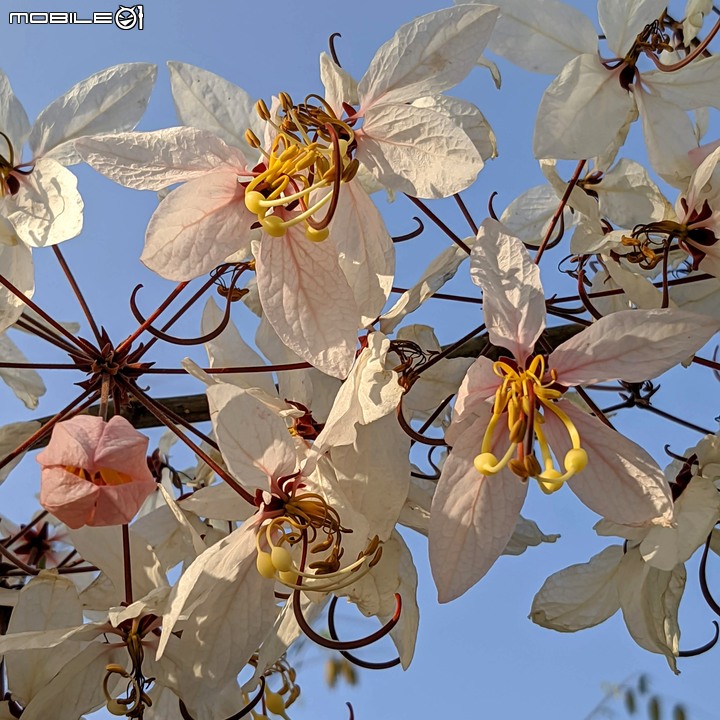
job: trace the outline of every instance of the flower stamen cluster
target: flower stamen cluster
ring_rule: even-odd
[[[494,475],[507,466],[514,474],[523,479],[535,477],[544,492],[551,493],[559,489],[565,481],[584,469],[588,460],[586,451],[582,448],[578,431],[571,420],[554,402],[562,396],[563,392],[557,384],[557,374],[551,370],[546,373],[544,356],[538,355],[531,360],[525,370],[512,360],[506,359],[493,363],[493,372],[503,380],[495,394],[492,416],[484,434],[480,454],[474,458],[475,469],[483,475]],[[542,427],[545,421],[542,412],[551,412],[561,419],[573,447],[566,454],[563,462],[564,474],[557,469]],[[508,448],[500,460],[491,450],[496,428],[505,416],[509,440]],[[538,443],[542,459],[542,466],[534,454],[535,439]]]
[[[257,569],[263,577],[277,580],[289,588],[311,590],[321,592],[334,592],[355,582],[380,560],[382,552],[377,536],[372,539],[354,562],[344,567],[340,566],[343,554],[342,535],[353,531],[342,526],[339,515],[320,495],[313,493],[303,493],[286,501],[282,510],[264,526],[264,533],[258,533],[256,540],[257,552]],[[291,549],[299,544],[301,548],[302,558],[298,565],[293,558]],[[306,564],[308,552],[315,555],[323,554],[321,559]],[[265,550],[262,544],[263,536],[265,540]]]
[[[260,117],[274,127],[277,132],[269,152],[264,151],[265,159],[256,169],[257,174],[248,184],[245,191],[245,204],[248,210],[256,215],[260,225],[266,233],[273,237],[282,237],[290,227],[303,223],[307,239],[318,242],[327,238],[329,225],[334,213],[341,184],[351,181],[360,165],[352,156],[355,145],[353,132],[348,124],[338,119],[325,101],[320,97],[321,107],[306,103],[296,106],[285,92],[280,94],[283,116],[278,125],[273,121],[269,110],[263,101],[258,102],[256,109]],[[249,143],[257,148],[261,147],[259,139],[249,130],[245,135]],[[315,217],[327,204],[328,209],[322,218]],[[326,190],[319,199],[310,197],[315,193]],[[298,210],[298,214],[286,214]]]

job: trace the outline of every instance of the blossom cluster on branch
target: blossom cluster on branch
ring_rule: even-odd
[[[664,655],[674,671],[681,651],[678,613],[689,558],[704,545],[700,582],[710,610],[720,615],[703,573],[720,518],[720,436],[705,429],[692,406],[671,415],[653,405],[654,380],[672,368],[694,365],[716,383],[720,364],[704,356],[720,328],[720,142],[705,139],[711,110],[720,107],[720,60],[712,52],[712,2],[688,0],[683,19],[673,18],[665,0],[599,0],[600,46],[593,21],[558,0],[497,0],[494,4],[462,3],[413,19],[381,46],[357,82],[341,65],[333,46],[319,58],[323,91],[295,99],[281,89],[267,103],[207,70],[179,62],[168,63],[178,127],[135,132],[150,98],[157,68],[143,63],[118,64],[80,82],[42,111],[32,127],[5,74],[0,79],[0,376],[27,407],[35,409],[52,369],[73,369],[81,376],[74,400],[41,421],[13,423],[0,429],[0,480],[39,471],[41,511],[18,526],[0,517],[0,718],[73,720],[100,707],[127,718],[286,718],[300,691],[286,652],[305,637],[363,667],[379,669],[412,662],[418,629],[417,571],[399,525],[424,534],[439,602],[451,602],[480,581],[500,557],[557,541],[520,513],[529,491],[552,495],[565,485],[599,518],[596,534],[621,538],[587,562],[552,574],[533,599],[531,620],[563,633],[597,625],[621,609],[629,634],[642,648]],[[140,310],[136,287],[129,304],[138,326],[126,339],[114,340],[96,320],[58,244],[81,234],[83,203],[70,167],[83,162],[122,186],[159,193],[147,230],[141,263],[175,286],[150,314]],[[548,184],[528,189],[501,213],[476,221],[460,196],[498,152],[492,127],[474,103],[447,94],[478,66],[501,78],[485,49],[529,71],[554,75],[539,105],[532,148]],[[410,288],[395,289],[395,246],[426,230],[392,238],[373,197],[383,191],[392,199],[404,196],[447,237],[447,246]],[[635,407],[699,431],[698,441],[663,470],[651,453],[613,428],[613,414]],[[61,322],[34,300],[33,251],[53,253],[84,316],[85,327]],[[433,296],[463,302],[472,331],[443,347],[431,326],[412,322],[412,314]],[[148,391],[153,373],[191,375],[207,397],[190,414]],[[381,625],[358,640],[340,640],[334,613],[340,596]],[[566,297],[546,294],[546,253],[562,243],[575,293]],[[208,365],[156,366],[151,350],[159,343],[205,347]],[[28,331],[65,355],[64,363],[31,362],[4,331]],[[426,202],[453,197],[470,228],[469,238],[454,233]],[[650,168],[621,155],[633,122],[641,122]],[[199,334],[189,339],[172,334],[175,322],[203,302]],[[370,663],[355,654],[388,635],[398,657]],[[441,293],[457,273],[467,273],[478,290],[473,298]],[[170,461],[173,442],[187,447],[197,464],[180,472]],[[258,317],[256,336],[233,321],[240,302]],[[157,450],[137,428],[166,426]],[[610,391],[622,401],[602,409],[597,394]],[[326,611],[330,637],[313,626]],[[561,174],[567,160],[577,163],[568,181]],[[20,461],[36,450],[38,469]]]

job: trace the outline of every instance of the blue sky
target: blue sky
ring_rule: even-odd
[[[425,539],[407,533],[420,573],[421,628],[415,661],[409,671],[362,672],[358,687],[327,691],[322,684],[323,653],[304,649],[298,679],[304,693],[290,714],[292,718],[346,718],[345,700],[352,701],[357,719],[454,717],[559,719],[585,717],[602,696],[602,682],[619,682],[640,672],[648,672],[658,693],[687,702],[692,718],[709,718],[716,699],[714,655],[681,661],[682,676],[674,677],[662,657],[643,652],[632,642],[618,616],[597,629],[574,635],[559,635],[533,625],[527,618],[532,597],[547,575],[572,563],[585,561],[607,544],[590,530],[596,518],[567,491],[547,498],[533,488],[523,514],[536,520],[544,531],[563,534],[555,545],[532,549],[519,558],[502,558],[483,581],[462,598],[446,606],[438,606],[427,563]],[[14,0],[0,12],[0,36],[3,40],[2,66],[32,120],[42,108],[76,82],[105,67],[128,61],[156,62],[160,67],[158,82],[141,129],[153,129],[176,124],[165,61],[176,60],[198,65],[237,83],[255,97],[269,98],[280,90],[298,96],[321,90],[316,62],[331,32],[343,33],[336,43],[343,66],[359,78],[376,50],[404,21],[441,7],[440,0],[366,0],[362,3],[292,2],[254,3],[210,2],[203,5],[185,0],[144,5],[144,30],[121,31],[112,26],[8,26],[5,10],[29,11],[46,9],[30,0]],[[130,289],[140,281],[146,285],[139,298],[145,309],[170,288],[138,264],[145,226],[157,202],[153,194],[121,189],[85,167],[77,171],[86,207],[84,234],[62,247],[101,323],[118,339],[136,326],[126,304]],[[500,157],[486,168],[466,199],[478,222],[485,218],[487,197],[497,190],[496,208],[502,208],[525,189],[543,181],[530,148],[536,106],[550,77],[521,73],[502,61],[503,87],[498,93],[487,72],[477,68],[455,93],[478,104],[498,135]],[[675,386],[658,405],[682,416],[699,417],[713,430],[717,407],[692,395],[700,380],[715,392],[710,375],[676,371],[662,384]],[[618,419],[619,428],[649,448],[663,466],[662,445],[668,441],[680,453],[699,439],[695,433],[657,422],[638,412]],[[63,320],[81,318],[70,294],[62,288],[52,254],[37,252],[38,302]],[[684,647],[702,644],[711,635],[710,612],[697,599],[695,567],[690,564],[687,599],[681,611]],[[426,262],[449,242],[433,230],[400,248],[398,286],[412,281]],[[448,342],[479,323],[471,306],[456,307],[434,300],[420,320],[438,324],[441,340]],[[34,465],[26,464],[25,478],[16,472],[3,489],[7,511],[17,522],[26,519],[28,497],[38,484]],[[413,208],[401,199],[386,210],[390,233],[399,234],[411,229]],[[67,383],[48,378],[49,391],[39,410],[50,415],[73,390]],[[160,396],[200,391],[188,382],[152,378],[152,388]],[[113,2],[55,2],[53,9],[70,9],[82,14],[115,9]],[[3,422],[29,415],[1,388]],[[440,214],[461,234],[469,234],[453,203],[438,204]],[[549,279],[565,253],[558,250],[544,260],[547,282],[568,294],[573,289]],[[643,153],[635,131],[627,155],[642,160]],[[464,276],[449,291],[474,292]],[[594,17],[594,2],[573,2]],[[182,353],[169,351],[162,364],[176,362]],[[364,627],[349,619],[347,633],[361,632]],[[28,354],[45,352],[41,347],[25,342]],[[389,644],[376,652],[381,659],[393,652]],[[235,318],[241,327],[250,322],[249,313]],[[188,335],[198,329],[187,323]]]

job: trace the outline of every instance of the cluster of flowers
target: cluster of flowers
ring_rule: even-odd
[[[21,530],[3,523],[3,556],[16,564],[0,588],[0,604],[14,608],[0,643],[10,692],[0,702],[0,717],[73,719],[102,705],[121,717],[223,719],[246,707],[251,717],[283,716],[299,691],[282,656],[302,633],[345,653],[388,633],[405,668],[412,660],[418,624],[417,571],[397,524],[425,533],[440,602],[452,601],[478,582],[499,558],[554,539],[520,514],[533,478],[545,494],[567,485],[601,519],[595,530],[626,541],[550,577],[533,601],[532,620],[566,632],[600,623],[621,608],[632,638],[676,667],[679,636],[677,613],[685,582],[684,562],[707,540],[720,516],[720,436],[708,436],[663,472],[647,451],[615,431],[583,389],[599,383],[641,384],[692,358],[720,330],[720,147],[700,144],[708,107],[720,107],[720,61],[696,38],[711,4],[691,0],[683,23],[671,19],[662,0],[598,1],[608,60],[599,53],[593,22],[558,1],[500,0],[493,5],[458,4],[407,23],[379,49],[358,83],[328,55],[320,56],[324,96],[310,94],[298,103],[286,93],[255,103],[238,87],[205,70],[177,62],[168,65],[180,127],[135,133],[155,79],[155,67],[135,63],[110,68],[78,84],[41,113],[32,129],[5,76],[0,76],[0,331],[16,325],[63,341],[86,378],[79,401],[45,426],[15,423],[1,431],[3,481],[27,449],[47,444],[40,454],[43,515]],[[213,432],[195,446],[178,421],[142,390],[144,346],[131,346],[150,321],[116,347],[97,328],[95,345],[76,336],[35,307],[31,249],[55,245],[81,233],[83,204],[68,166],[82,161],[123,186],[163,193],[148,225],[141,262],[179,287],[201,276],[233,276],[224,313],[209,299],[201,322],[210,368],[184,361],[185,370],[204,384]],[[533,146],[549,184],[528,191],[437,258],[415,285],[387,309],[395,271],[393,242],[369,193],[382,189],[422,200],[447,198],[469,187],[496,150],[493,131],[474,104],[444,94],[481,63],[485,47],[528,70],[558,74],[542,97]],[[487,358],[448,357],[429,326],[400,324],[454,275],[465,258],[481,296]],[[570,244],[582,297],[594,319],[562,343],[552,343],[546,328],[546,301],[538,265],[558,220],[573,230]],[[179,479],[160,450],[147,462],[148,440],[120,415],[131,396],[196,450],[198,465]],[[384,625],[374,636],[348,643],[320,637],[307,622],[335,599],[341,595]],[[28,406],[35,406],[43,384],[7,336],[2,336],[3,378]],[[653,170],[679,193],[674,208],[640,164],[617,157],[631,124],[640,116]],[[261,317],[255,343],[273,364],[264,375],[240,370],[266,364],[230,320],[231,302],[240,298]],[[420,473],[409,457],[414,441],[446,446],[437,476]],[[557,160],[580,160],[569,184],[558,175]],[[77,566],[56,557],[63,541],[83,560]],[[697,282],[670,285],[667,272],[675,266]],[[72,414],[100,399],[99,416]],[[237,676],[250,664],[253,679],[239,686]],[[34,577],[18,584],[17,567]],[[57,523],[49,540],[48,512]],[[432,425],[444,436],[424,437]],[[26,140],[32,159],[21,160]]]

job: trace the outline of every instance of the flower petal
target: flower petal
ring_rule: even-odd
[[[232,253],[245,248],[249,254],[250,226],[255,218],[246,209],[244,203],[244,191],[234,171],[218,170],[191,181],[172,191],[160,205],[153,215],[147,229],[144,249],[141,259],[146,266],[165,278],[178,281],[192,279],[210,271]]]
[[[438,591],[438,601],[444,603],[459,597],[483,577],[502,553],[513,534],[527,491],[528,483],[521,480],[506,468],[491,477],[482,476],[475,468],[473,461],[478,452],[490,413],[489,407],[484,417],[480,418],[459,437],[445,463],[432,503],[429,534],[429,550],[431,569]]]
[[[718,321],[706,316],[673,309],[652,309],[620,311],[602,318],[558,347],[549,357],[549,366],[558,372],[558,382],[566,386],[594,383],[617,379],[629,382],[639,382],[656,377],[690,356],[704,345],[720,328]]]
[[[473,248],[471,258],[471,277],[474,283],[483,289],[483,313],[490,340],[494,345],[508,349],[521,364],[530,353],[545,325],[545,300],[538,267],[531,260],[521,241],[507,233],[503,225],[493,219],[486,219],[479,229],[477,242]]]
[[[606,36],[609,47],[616,56],[622,58],[627,54],[639,33],[649,24],[660,17],[667,5],[666,0],[598,0],[598,15],[600,24]]]
[[[556,404],[570,419],[579,433],[582,446],[588,454],[588,466],[568,481],[569,487],[587,507],[609,520],[629,526],[670,525],[673,519],[673,505],[669,486],[661,470],[646,451],[620,434],[604,425],[601,421],[576,407],[567,400],[561,400]],[[560,462],[570,448],[570,442],[565,427],[553,413],[547,412],[544,426],[548,442]]]

